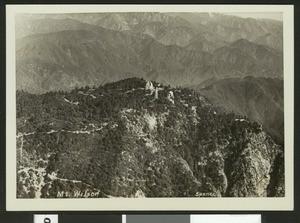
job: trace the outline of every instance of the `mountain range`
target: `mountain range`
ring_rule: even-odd
[[[213,47],[224,45],[224,42],[232,42],[236,40],[245,38],[250,41],[260,43],[282,51],[282,39],[283,27],[282,22],[273,20],[246,18],[217,13],[169,13],[147,12],[131,12],[126,13],[82,13],[78,14],[74,13],[68,14],[47,14],[21,15],[17,17],[17,23],[16,31],[17,38],[32,34],[69,30],[89,29],[96,25],[112,30],[142,33],[150,36],[162,43],[168,45],[178,45],[184,47],[202,41],[206,43],[211,43]]]
[[[26,34],[20,29],[20,36],[25,36],[17,39],[16,47],[17,81],[17,88],[36,93],[41,93],[53,90],[71,89],[77,86],[97,85],[135,76],[157,81],[165,84],[187,86],[198,84],[213,78],[220,79],[232,77],[241,77],[250,75],[277,78],[282,78],[283,66],[282,52],[268,46],[253,42],[248,39],[239,39],[229,43],[219,39],[227,39],[222,36],[212,38],[195,27],[196,22],[191,23],[181,18],[159,13],[125,13],[121,14],[110,14],[102,17],[93,24],[88,24],[69,18],[58,19],[48,18],[37,19],[31,22]],[[112,23],[121,24],[127,27],[121,27]],[[277,32],[273,31],[272,36]]]

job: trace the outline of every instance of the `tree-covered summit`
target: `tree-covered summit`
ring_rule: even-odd
[[[214,106],[198,92],[182,87],[173,88],[152,81],[153,88],[147,88],[147,81],[139,78],[130,78],[96,87],[77,88],[69,92],[53,92],[37,95],[17,91],[17,127],[18,171],[18,197],[47,197],[68,196],[59,192],[64,191],[76,198],[74,191],[90,191],[102,197],[192,197],[215,196],[284,196],[284,179],[280,174],[283,170],[283,149],[274,142],[259,123],[253,122]]]

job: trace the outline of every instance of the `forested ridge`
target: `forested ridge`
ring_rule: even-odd
[[[37,95],[17,90],[17,119],[18,189],[17,196],[22,198],[71,197],[193,197],[213,196],[284,196],[283,157],[283,147],[276,144],[259,123],[250,121],[213,105],[201,94],[189,89],[181,87],[173,88],[152,81],[154,88],[160,88],[156,99],[154,92],[145,88],[147,82],[140,78],[130,78],[96,87],[87,87],[77,88],[69,92],[49,92]],[[84,195],[76,195],[74,191],[81,191]],[[174,97],[170,99],[170,91]]]

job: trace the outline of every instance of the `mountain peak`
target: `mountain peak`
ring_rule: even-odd
[[[171,88],[156,82],[147,83],[144,79],[130,78],[97,87],[78,88],[70,92],[53,92],[41,95],[35,95],[17,92],[17,151],[19,155],[18,170],[18,197],[35,198],[56,198],[58,190],[64,189],[68,191],[86,188],[97,192],[97,197],[135,197],[138,191],[146,197],[197,197],[204,193],[206,197],[235,196],[276,196],[285,196],[275,191],[280,182],[270,185],[273,179],[269,169],[281,170],[277,165],[283,162],[281,158],[282,149],[265,133],[260,125],[243,117],[228,113],[217,107],[212,106],[201,94],[186,88]],[[48,144],[41,149],[41,139]],[[38,162],[27,162],[34,156]],[[43,182],[41,187],[36,186],[38,181]],[[25,171],[32,167],[31,175]],[[25,188],[32,188],[33,192],[29,191]]]
[[[255,45],[253,42],[251,42],[248,40],[244,38],[240,38],[242,39],[239,39],[235,41],[230,44],[231,47],[249,47]]]

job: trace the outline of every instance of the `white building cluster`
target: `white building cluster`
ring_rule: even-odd
[[[154,87],[153,83],[151,81],[147,81],[145,88],[145,89],[150,91],[150,95],[153,95],[154,92],[154,100],[158,99],[159,97],[159,91],[164,90],[162,89],[164,88],[160,87],[160,83],[157,87]],[[167,98],[168,100],[174,104],[175,103],[174,99],[175,99],[173,91],[169,91]]]

